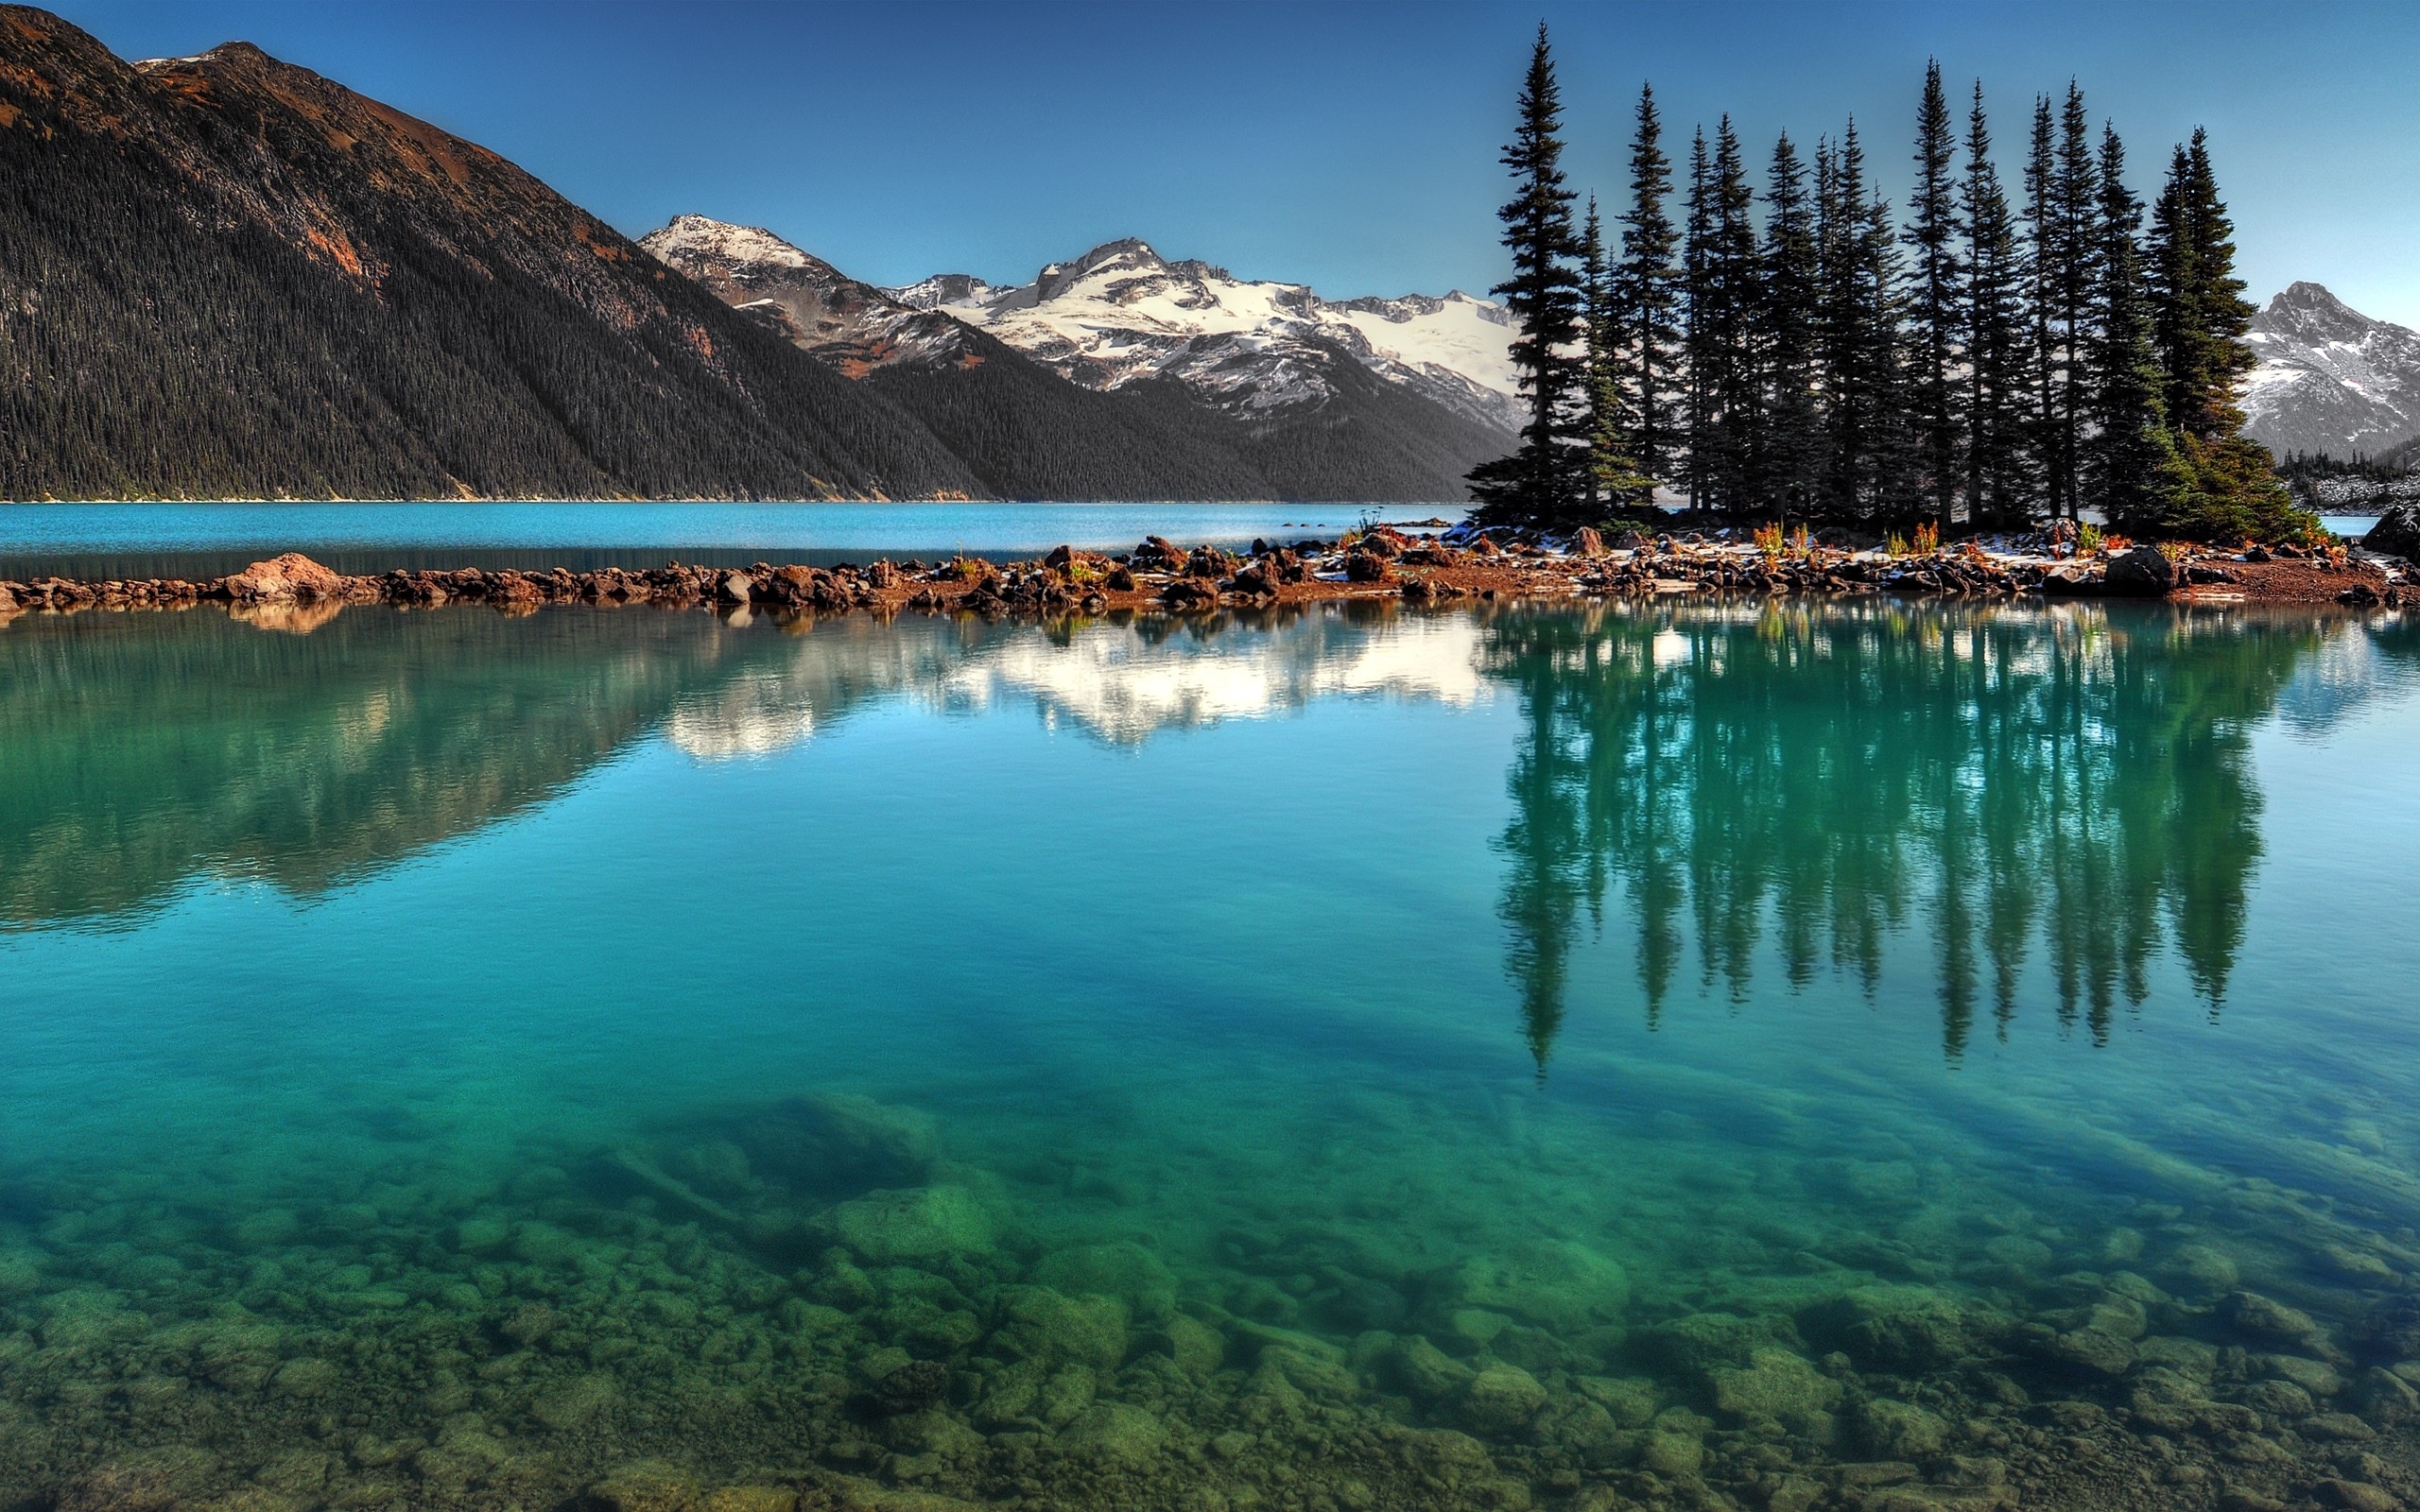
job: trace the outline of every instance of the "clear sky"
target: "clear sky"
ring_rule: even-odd
[[[1903,181],[1925,59],[1939,56],[1958,99],[1981,77],[2012,191],[2033,94],[2079,80],[2096,115],[2115,119],[2147,194],[2175,141],[2204,124],[2238,225],[2240,269],[2260,300],[2295,279],[2317,280],[2366,312],[2420,327],[2420,4],[2271,3],[1662,4],[873,4],[268,3],[264,0],[53,0],[55,8],[127,58],[193,53],[239,37],[498,150],[634,236],[686,210],[766,227],[862,278],[892,284],[947,269],[1004,282],[1121,234],[1253,276],[1306,282],[1331,297],[1485,288],[1502,275],[1492,212],[1503,190],[1496,160],[1530,33],[1541,13],[1554,29],[1576,181],[1617,198],[1634,92],[1651,78],[1679,149],[1693,124],[1731,112],[1758,163],[1780,129],[1808,144],[1853,113],[1893,195]]]

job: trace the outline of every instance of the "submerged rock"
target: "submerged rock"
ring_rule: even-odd
[[[1771,1347],[1754,1349],[1745,1367],[1719,1367],[1708,1374],[1717,1409],[1742,1418],[1789,1421],[1829,1410],[1838,1404],[1843,1392],[1840,1383],[1820,1374],[1806,1359],[1791,1351]]]
[[[1524,1246],[1502,1255],[1475,1258],[1444,1276],[1434,1289],[1438,1313],[1448,1317],[1460,1310],[1476,1309],[1517,1318],[1552,1330],[1576,1330],[1618,1319],[1627,1308],[1630,1293],[1628,1275],[1618,1263],[1577,1243],[1551,1241]]]
[[[869,1263],[877,1265],[913,1264],[951,1256],[988,1253],[995,1244],[992,1217],[964,1188],[944,1185],[904,1191],[878,1192],[837,1207],[828,1217],[837,1239]]]
[[[1080,1246],[1047,1255],[1034,1271],[1035,1282],[1065,1295],[1111,1297],[1125,1303],[1137,1317],[1149,1320],[1165,1316],[1173,1310],[1177,1293],[1176,1280],[1156,1256],[1132,1242]]]

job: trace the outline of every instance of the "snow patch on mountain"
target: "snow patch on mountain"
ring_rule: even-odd
[[[896,363],[931,363],[961,360],[971,343],[967,330],[950,316],[904,302],[880,289],[851,278],[762,228],[738,226],[698,215],[683,215],[638,244],[667,266],[701,283],[724,301],[759,319],[790,341],[855,377]]]
[[[2259,360],[2241,395],[2249,434],[2281,455],[2292,451],[2323,453],[2347,460],[2356,454],[2375,456],[2420,434],[2420,334],[2353,311],[2319,284],[2299,281],[2278,294],[2254,320],[2247,340]]]
[[[1144,377],[1169,376],[1231,408],[1263,410],[1318,402],[1332,392],[1325,372],[1339,351],[1380,376],[1498,430],[1517,428],[1520,413],[1509,347],[1514,333],[1502,306],[1463,294],[1326,301],[1304,284],[1237,279],[1225,269],[1198,260],[1167,260],[1139,238],[1104,243],[1074,260],[1046,266],[1026,285],[994,285],[967,274],[942,274],[887,292],[906,305],[951,313],[1088,387],[1113,389]]]

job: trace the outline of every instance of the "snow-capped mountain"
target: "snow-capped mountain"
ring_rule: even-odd
[[[2420,434],[2420,333],[2361,315],[2315,283],[2298,282],[2280,292],[2253,321],[2248,340],[2259,359],[2242,398],[2250,434],[2281,455],[2291,451],[2325,453],[2346,460],[2356,454],[2375,456]]]
[[[1329,302],[1303,284],[1236,279],[1224,269],[1197,260],[1167,261],[1143,241],[1129,238],[1105,244],[1070,262],[1049,264],[1028,284],[1001,287],[966,274],[942,274],[889,292],[906,305],[946,312],[989,332],[1085,387],[1114,389],[1144,376],[1166,375],[1232,409],[1277,409],[1330,397],[1332,353],[1340,351],[1380,377],[1497,431],[1511,431],[1520,420],[1508,348],[1514,333],[1502,306],[1461,293]]]
[[[961,360],[969,348],[966,328],[951,318],[903,302],[876,287],[853,279],[763,229],[734,225],[698,215],[683,215],[638,244],[667,266],[704,284],[725,302],[769,324],[793,342],[855,377],[891,364]]]
[[[1439,501],[1459,498],[1469,468],[1508,449],[1510,376],[1500,372],[1508,333],[1497,307],[1457,297],[1325,304],[1301,286],[1240,283],[1203,264],[1164,265],[1139,243],[1123,244],[1122,280],[1102,254],[1047,270],[1033,285],[1003,289],[964,275],[943,275],[902,291],[869,286],[767,231],[688,214],[640,242],[654,259],[909,414],[972,466],[983,490],[1004,497],[1262,497]],[[1465,366],[1503,385],[1502,392],[1462,373]],[[1130,379],[1161,374],[1171,383],[1128,387]],[[1117,308],[1127,323],[1111,332],[1104,311]]]

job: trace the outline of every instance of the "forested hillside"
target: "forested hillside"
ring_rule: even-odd
[[[1502,438],[1344,359],[1326,402],[1272,414],[1206,402],[1171,382],[1106,394],[1082,387],[971,327],[949,360],[873,368],[818,360],[772,311],[735,309],[494,153],[240,43],[191,59],[129,63],[55,15],[0,6],[0,498],[263,497],[1444,499]]]
[[[191,60],[129,66],[76,28],[38,9],[0,9],[0,496],[890,496],[975,491],[975,476],[927,432],[875,395],[809,362],[495,155],[239,43]]]

